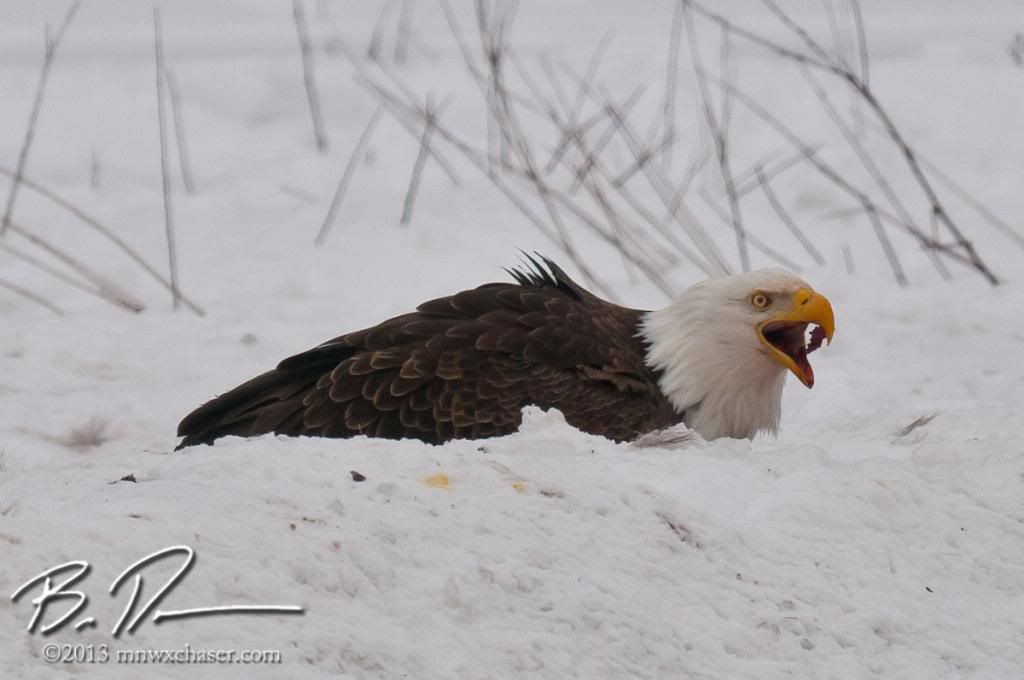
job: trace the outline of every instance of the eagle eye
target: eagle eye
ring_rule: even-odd
[[[752,295],[750,302],[756,309],[764,309],[772,303],[772,300],[770,296],[762,292],[757,292]]]

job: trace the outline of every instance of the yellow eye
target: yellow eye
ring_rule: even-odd
[[[759,292],[753,294],[751,298],[751,304],[758,309],[763,309],[769,306],[772,302],[771,297],[764,293]]]

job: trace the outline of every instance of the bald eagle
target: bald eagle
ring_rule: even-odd
[[[181,421],[177,434],[184,438],[178,448],[208,443],[227,435],[249,436],[270,433],[293,436],[415,438],[431,443],[504,435],[518,430],[524,405],[557,408],[575,428],[623,442],[682,423],[706,439],[722,437],[749,438],[762,431],[775,432],[780,419],[782,390],[787,369],[810,389],[815,377],[807,356],[833,335],[834,319],[830,302],[793,274],[776,268],[708,279],[690,287],[666,308],[651,312],[630,309],[602,300],[581,287],[553,262],[542,257],[523,269],[509,270],[516,283],[492,283],[418,305],[417,311],[338,337],[280,362],[277,367],[200,406]]]

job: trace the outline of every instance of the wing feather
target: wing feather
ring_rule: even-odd
[[[281,362],[278,367],[201,406],[178,425],[183,446],[209,442],[228,433],[246,436],[264,433],[344,437],[360,434],[392,438],[411,437],[437,443],[456,437],[485,437],[511,433],[519,427],[522,407],[532,404],[561,410],[568,422],[584,430],[621,440],[676,423],[680,419],[657,387],[657,374],[645,364],[646,350],[637,334],[642,312],[608,303],[587,292],[550,261],[532,259],[534,270],[515,272],[518,283],[494,283],[420,304],[415,312],[396,317],[371,328],[345,334]]]

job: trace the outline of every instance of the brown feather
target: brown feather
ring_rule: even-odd
[[[587,292],[550,261],[537,262],[531,258],[534,270],[512,271],[517,283],[493,283],[418,305],[418,310],[336,338],[303,353],[285,359],[275,369],[253,379],[199,407],[179,424],[180,446],[207,443],[229,434],[249,436],[265,433],[342,437],[360,434],[390,438],[412,437],[437,444],[455,437],[490,437],[516,431],[524,405],[560,409],[569,423],[583,430],[622,441],[681,421],[657,385],[658,376],[646,363],[646,349],[637,334],[643,312],[614,305]]]

